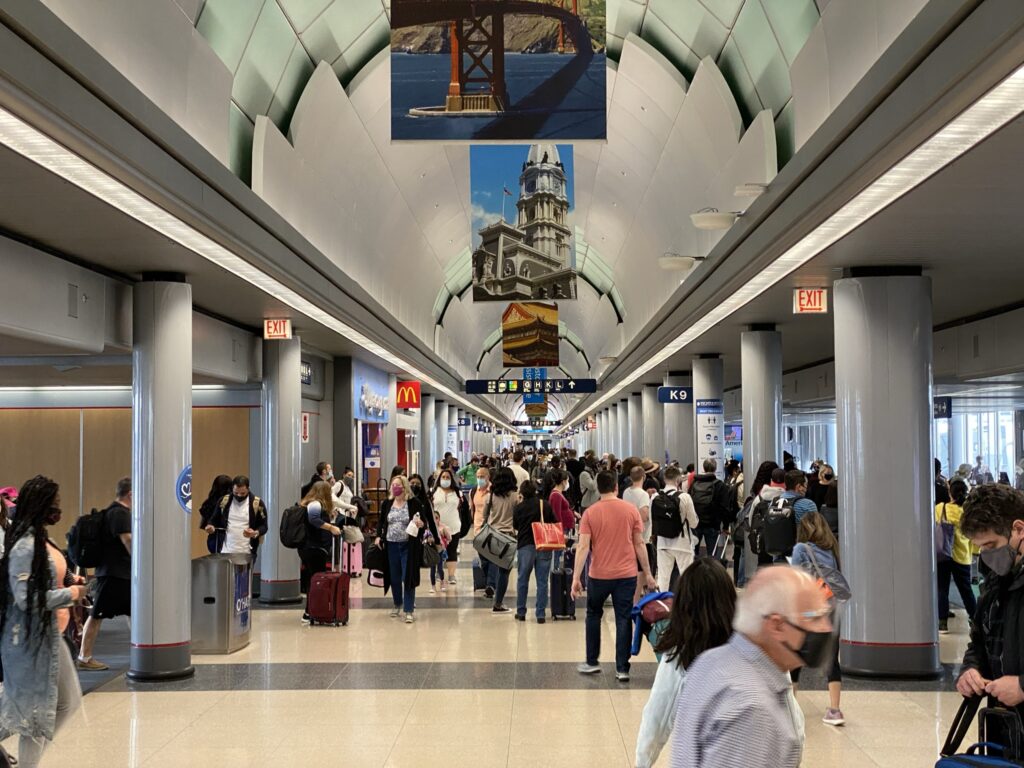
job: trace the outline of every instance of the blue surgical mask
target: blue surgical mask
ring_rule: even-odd
[[[477,487],[481,489],[486,488],[488,484],[488,480],[484,478],[477,478]]]

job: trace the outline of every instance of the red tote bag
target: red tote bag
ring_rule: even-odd
[[[566,549],[566,544],[564,532],[560,523],[549,523],[543,522],[544,501],[540,499],[541,509],[541,522],[532,522],[532,530],[537,552],[544,552],[561,551]]]

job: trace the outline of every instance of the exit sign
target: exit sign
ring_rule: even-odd
[[[264,340],[287,340],[292,338],[292,328],[290,319],[264,319]]]
[[[828,311],[828,288],[795,288],[793,294],[793,314],[826,314]]]

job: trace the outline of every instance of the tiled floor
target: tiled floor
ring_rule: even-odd
[[[409,626],[389,618],[378,591],[354,581],[353,598],[368,598],[354,609],[349,627],[301,627],[298,608],[254,611],[252,644],[229,657],[196,656],[197,674],[193,679],[165,685],[131,684],[120,675],[86,696],[82,709],[47,754],[43,765],[156,767],[211,766],[215,768],[318,765],[397,768],[550,766],[599,768],[632,766],[637,730],[654,671],[654,657],[645,645],[628,685],[616,684],[609,664],[603,674],[588,679],[574,672],[583,648],[583,613],[576,622],[517,623],[508,615],[491,615],[483,598],[469,596],[462,584],[447,594],[432,596],[420,589],[416,623]],[[900,683],[850,679],[842,701],[848,724],[837,730],[819,722],[827,700],[821,675],[806,675],[798,697],[808,719],[804,766],[923,768],[933,765],[960,697],[950,691],[950,667],[942,681]],[[957,663],[967,639],[962,611],[942,640],[943,662]],[[614,626],[606,612],[603,637],[604,659],[610,661]],[[116,623],[103,633],[118,639]],[[461,582],[469,583],[470,573],[460,570]]]

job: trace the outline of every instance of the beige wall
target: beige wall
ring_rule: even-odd
[[[0,409],[0,485],[20,486],[36,473],[50,476],[60,484],[64,518],[52,532],[54,540],[63,545],[66,532],[76,517],[81,499],[83,511],[106,506],[112,500],[117,480],[131,473],[131,408],[71,408],[67,409]],[[249,474],[249,407],[193,408],[193,471],[194,507],[197,512],[216,474]],[[194,520],[192,557],[206,554],[205,535],[199,532],[197,516]]]

